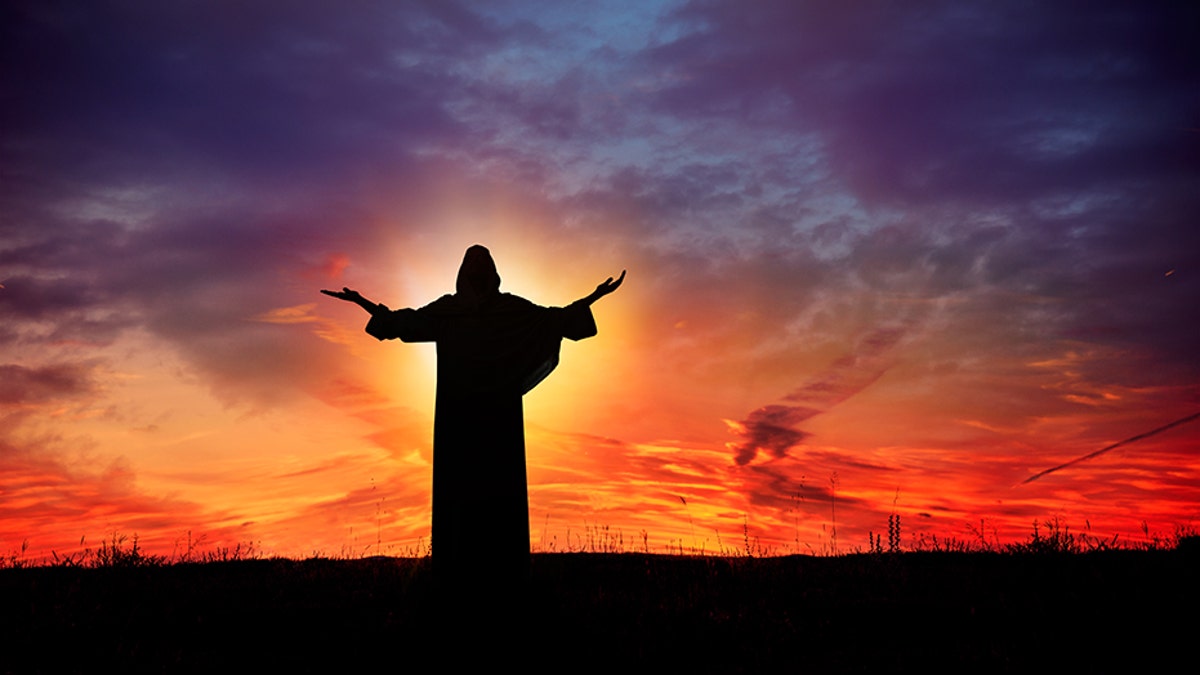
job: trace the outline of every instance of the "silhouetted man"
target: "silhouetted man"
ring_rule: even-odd
[[[561,338],[580,340],[598,333],[589,305],[620,287],[626,272],[614,281],[611,276],[587,296],[563,308],[546,308],[499,290],[501,280],[487,248],[475,244],[467,250],[457,278],[456,291],[420,308],[393,311],[350,290],[320,292],[359,305],[372,314],[365,331],[380,340],[398,338],[405,342],[436,342],[438,355],[434,439],[432,542],[435,569],[439,578],[457,581],[523,577],[529,563],[529,523],[523,423],[522,397],[557,367]]]

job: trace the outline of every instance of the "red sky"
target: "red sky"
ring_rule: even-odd
[[[592,3],[587,10],[553,3],[262,3],[211,10],[89,2],[4,10],[0,237],[0,550],[43,557],[125,534],[156,554],[250,542],[267,555],[407,555],[428,546],[434,346],[377,342],[362,332],[365,314],[316,291],[346,285],[393,307],[420,306],[451,290],[464,248],[478,242],[491,248],[506,290],[545,305],[564,305],[626,268],[625,286],[595,306],[599,336],[563,346],[561,367],[525,399],[533,550],[570,550],[618,537],[624,550],[745,551],[820,553],[863,548],[898,513],[907,545],[920,535],[1012,542],[1049,517],[1121,542],[1193,526],[1200,515],[1200,423],[1184,424],[1023,484],[1031,475],[1199,412],[1200,134],[1199,21],[1186,5],[1019,9],[996,5],[852,3],[854,9],[788,2]]]

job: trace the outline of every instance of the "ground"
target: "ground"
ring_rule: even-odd
[[[821,557],[753,558],[571,553],[534,555],[530,580],[508,587],[461,594],[435,584],[429,559],[247,560],[190,564],[0,569],[4,672],[302,672],[372,670],[376,664],[394,664],[398,670],[433,669],[459,660],[469,664],[515,662],[525,671],[626,671],[635,666],[664,668],[669,672],[842,672],[966,667],[987,671],[1066,669],[1070,672],[1110,672],[1120,667],[1161,668],[1191,648],[1197,597],[1196,551],[1180,549],[1053,554],[918,552]]]

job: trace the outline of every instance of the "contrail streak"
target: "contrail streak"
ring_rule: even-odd
[[[1039,472],[1020,483],[1022,485],[1032,482],[1046,475],[1096,457],[1124,445],[1150,437],[1173,428],[1200,418],[1200,411],[1193,414],[1147,432],[1136,435],[1060,465]]]

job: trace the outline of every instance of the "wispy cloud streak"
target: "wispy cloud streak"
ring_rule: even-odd
[[[1198,412],[1147,432],[1136,435],[1070,461],[1037,473],[1023,481],[1021,485],[1030,483],[1047,475],[1097,457],[1117,448],[1145,439],[1195,420],[1200,418],[1200,412]]]

